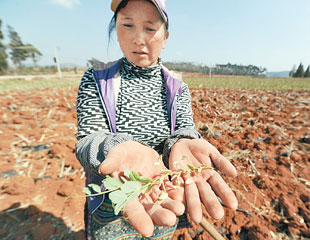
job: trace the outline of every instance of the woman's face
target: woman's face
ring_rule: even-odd
[[[118,12],[116,23],[116,30],[120,47],[126,58],[136,66],[143,67],[153,66],[157,64],[161,52],[165,47],[166,41],[168,37],[168,34],[165,30],[165,25],[160,16],[155,6],[149,2],[142,0],[130,0],[127,5]]]

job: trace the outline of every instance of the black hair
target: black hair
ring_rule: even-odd
[[[118,6],[114,13],[114,14],[109,24],[108,33],[109,38],[109,42],[110,42],[111,36],[116,27],[116,23],[117,13],[123,8],[125,8],[129,0],[123,0]]]
[[[119,5],[116,10],[109,24],[108,31],[109,41],[110,43],[111,36],[116,27],[116,21],[118,12],[123,8],[125,8],[127,4],[130,0],[123,0]],[[168,31],[168,22],[165,22],[165,29],[167,33]],[[155,6],[153,2],[150,0],[144,0],[151,3]]]

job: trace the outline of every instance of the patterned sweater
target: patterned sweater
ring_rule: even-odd
[[[81,81],[78,93],[77,104],[78,133],[77,136],[76,153],[77,157],[85,169],[90,170],[97,174],[98,167],[104,159],[110,149],[119,143],[130,140],[142,141],[154,149],[160,154],[164,155],[165,163],[167,166],[167,160],[171,146],[182,136],[192,138],[200,138],[199,133],[194,130],[194,124],[192,114],[190,93],[186,84],[182,82],[182,92],[181,96],[177,95],[177,111],[176,126],[174,134],[170,135],[170,124],[168,118],[166,98],[166,89],[164,79],[161,72],[162,65],[160,61],[156,66],[144,68],[138,67],[129,62],[126,58],[123,58],[120,73],[120,86],[116,86],[116,118],[117,134],[110,133],[108,120],[103,108],[93,75],[93,68],[89,69],[84,75]]]
[[[125,141],[133,140],[145,143],[154,149],[160,154],[163,154],[164,161],[167,167],[170,149],[177,140],[183,137],[190,138],[201,138],[200,134],[194,130],[194,124],[192,114],[190,93],[186,84],[182,82],[182,93],[176,96],[177,110],[175,132],[171,134],[166,98],[166,85],[161,70],[163,66],[160,61],[156,66],[144,68],[138,67],[129,62],[126,58],[123,58],[121,67],[118,75],[114,76],[114,90],[116,98],[116,133],[112,133],[110,130],[108,119],[104,110],[93,74],[94,69],[92,68],[85,72],[80,84],[77,100],[77,108],[78,130],[76,148],[76,155],[83,166],[85,170],[90,170],[93,174],[98,174],[98,168],[111,148]],[[105,200],[101,206],[91,214],[88,210],[86,214],[87,222],[87,239],[145,239],[133,229],[130,224],[119,216],[115,216],[109,203]],[[154,234],[151,239],[170,239],[177,225],[171,227],[155,226]],[[179,221],[178,227],[188,226],[188,222],[185,214]]]

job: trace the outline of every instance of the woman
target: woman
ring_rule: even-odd
[[[159,154],[162,154],[165,166],[173,170],[181,168],[187,169],[188,162],[199,167],[202,163],[212,165],[229,176],[236,176],[236,170],[211,144],[202,139],[200,135],[194,128],[189,90],[186,84],[174,78],[169,71],[163,67],[159,57],[169,36],[168,29],[169,20],[164,0],[112,0],[111,9],[115,12],[110,25],[110,33],[115,27],[120,47],[125,57],[112,64],[96,64],[86,72],[81,81],[79,89],[77,103],[78,131],[76,149],[76,155],[86,171],[86,184],[93,183],[100,184],[105,175],[116,177],[126,168],[138,172],[144,176],[153,177],[159,174],[165,168],[164,164],[158,164]],[[216,171],[212,170],[203,170],[199,176],[183,176],[183,181],[190,184],[182,184],[180,190],[169,191],[169,197],[161,205],[155,204],[158,196],[157,191],[127,204],[125,210],[125,219],[122,215],[114,216],[110,200],[105,197],[97,197],[89,198],[85,213],[87,234],[88,239],[140,239],[147,237],[154,239],[170,239],[175,229],[179,226],[177,217],[183,214],[186,206],[187,212],[195,223],[199,223],[202,219],[201,200],[211,216],[217,219],[223,217],[224,211],[217,198],[218,195],[227,206],[233,209],[237,208],[237,201],[232,191]]]

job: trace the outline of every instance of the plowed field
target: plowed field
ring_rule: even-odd
[[[225,217],[217,222],[205,216],[226,239],[310,239],[310,91],[221,90],[191,89],[194,117],[197,128],[205,138],[217,147],[237,167],[239,175],[235,178],[225,178],[235,192],[239,202],[239,209],[235,211],[226,209]],[[85,179],[83,171],[74,154],[76,127],[76,88],[51,89],[40,90],[14,91],[0,92],[0,193],[0,239],[83,239],[83,212],[84,198],[66,198],[67,195],[81,195]],[[178,231],[173,239],[211,239],[209,235],[198,226]]]

